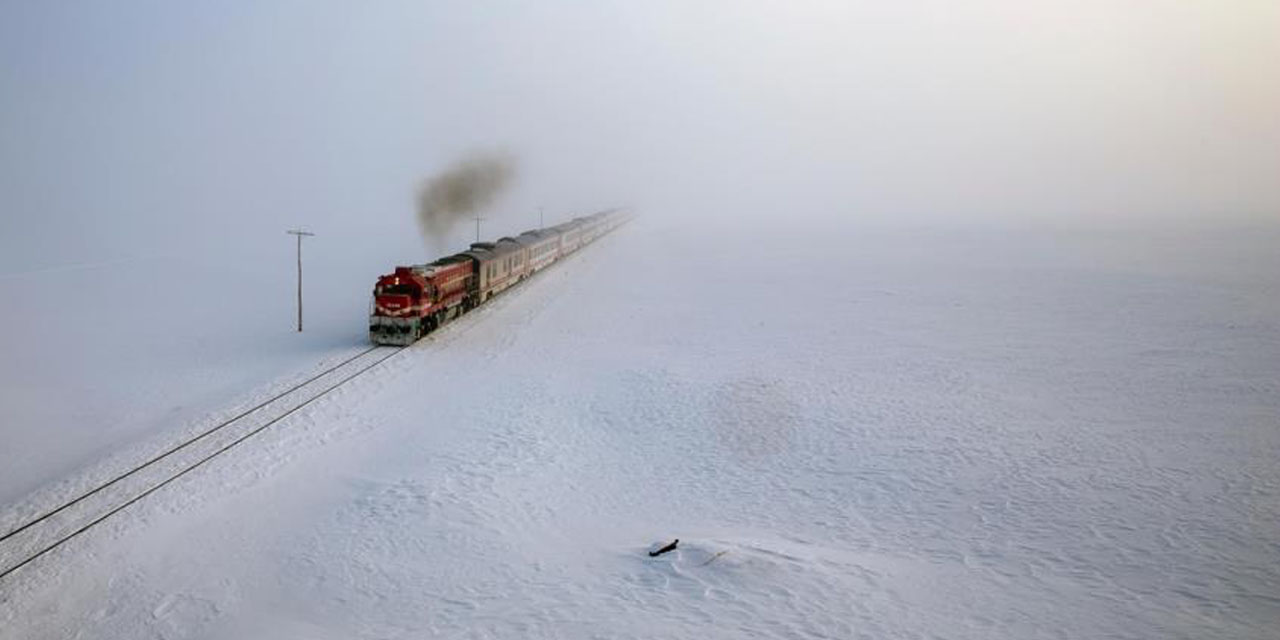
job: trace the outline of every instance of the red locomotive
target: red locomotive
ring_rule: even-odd
[[[429,264],[397,267],[393,273],[380,277],[375,285],[373,305],[370,320],[370,340],[376,344],[408,345],[447,322],[452,320],[615,228],[627,220],[626,213],[613,209],[577,218],[560,225],[525,232],[514,238],[504,237],[495,242],[476,242],[466,251],[439,259]]]

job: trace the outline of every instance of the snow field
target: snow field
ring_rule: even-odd
[[[189,477],[106,532],[88,538],[19,589],[0,584],[0,636],[232,637],[291,638],[542,637],[1269,638],[1280,625],[1280,551],[1273,538],[1280,510],[1279,340],[1273,277],[1230,278],[1163,272],[1100,257],[1085,246],[1034,236],[800,235],[701,231],[641,219],[354,384],[272,430],[263,444]],[[652,559],[644,551],[675,536],[681,549]]]
[[[280,264],[265,259],[257,247],[190,256],[154,255],[70,268],[0,275],[0,348],[6,356],[0,371],[0,515],[37,492],[60,491],[56,486],[111,458],[130,459],[141,449],[154,448],[180,431],[252,400],[325,362],[358,352],[370,278],[351,280],[329,276],[342,265],[312,260],[311,271],[318,281],[308,288],[308,333],[295,334],[292,252],[277,252]]]

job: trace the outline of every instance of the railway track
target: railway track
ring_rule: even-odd
[[[360,352],[229,418],[175,444],[140,463],[47,510],[0,535],[0,581],[159,490],[342,386],[406,348],[397,346],[375,346]]]
[[[225,420],[179,442],[145,460],[115,474],[53,507],[22,519],[22,523],[0,534],[0,587],[8,577],[117,514],[333,391],[408,347],[383,345],[370,347]],[[422,340],[435,341],[435,336],[428,336]],[[576,257],[570,254],[559,261]]]

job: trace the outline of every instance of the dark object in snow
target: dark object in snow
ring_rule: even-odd
[[[679,539],[674,539],[672,542],[661,548],[655,551],[650,551],[649,554],[650,557],[656,557],[665,553],[672,551],[676,549],[679,541]]]
[[[708,565],[729,552],[730,551],[726,549],[718,552],[702,563],[700,566],[704,566]]]

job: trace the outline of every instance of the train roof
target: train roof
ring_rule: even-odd
[[[407,268],[419,275],[428,277],[451,266],[473,260],[488,261],[539,243],[555,239],[555,237],[591,224],[599,223],[612,216],[622,214],[622,209],[614,208],[579,216],[559,224],[537,229],[527,230],[513,237],[509,236],[501,238],[494,242],[479,242],[471,244],[469,249],[449,256],[445,256],[426,264],[413,265]]]
[[[457,255],[461,255],[470,256],[480,261],[488,261],[512,253],[520,248],[519,244],[508,238],[502,239],[510,242],[483,242],[473,243],[470,249]]]
[[[464,262],[468,259],[461,254],[453,254],[455,255],[446,256],[438,259],[429,264],[431,266],[446,266],[462,262]]]
[[[574,219],[549,228],[553,230],[562,233],[574,230],[582,225],[582,221],[576,218]]]
[[[456,265],[461,262],[466,262],[468,259],[459,255],[453,255],[440,258],[430,263],[424,264],[411,265],[407,267],[397,267],[397,271],[403,268],[407,269],[417,275],[425,277],[430,277],[438,273]],[[393,276],[396,274],[388,274]]]
[[[551,240],[559,234],[549,229],[536,229],[523,232],[514,239],[523,244],[530,245]]]

